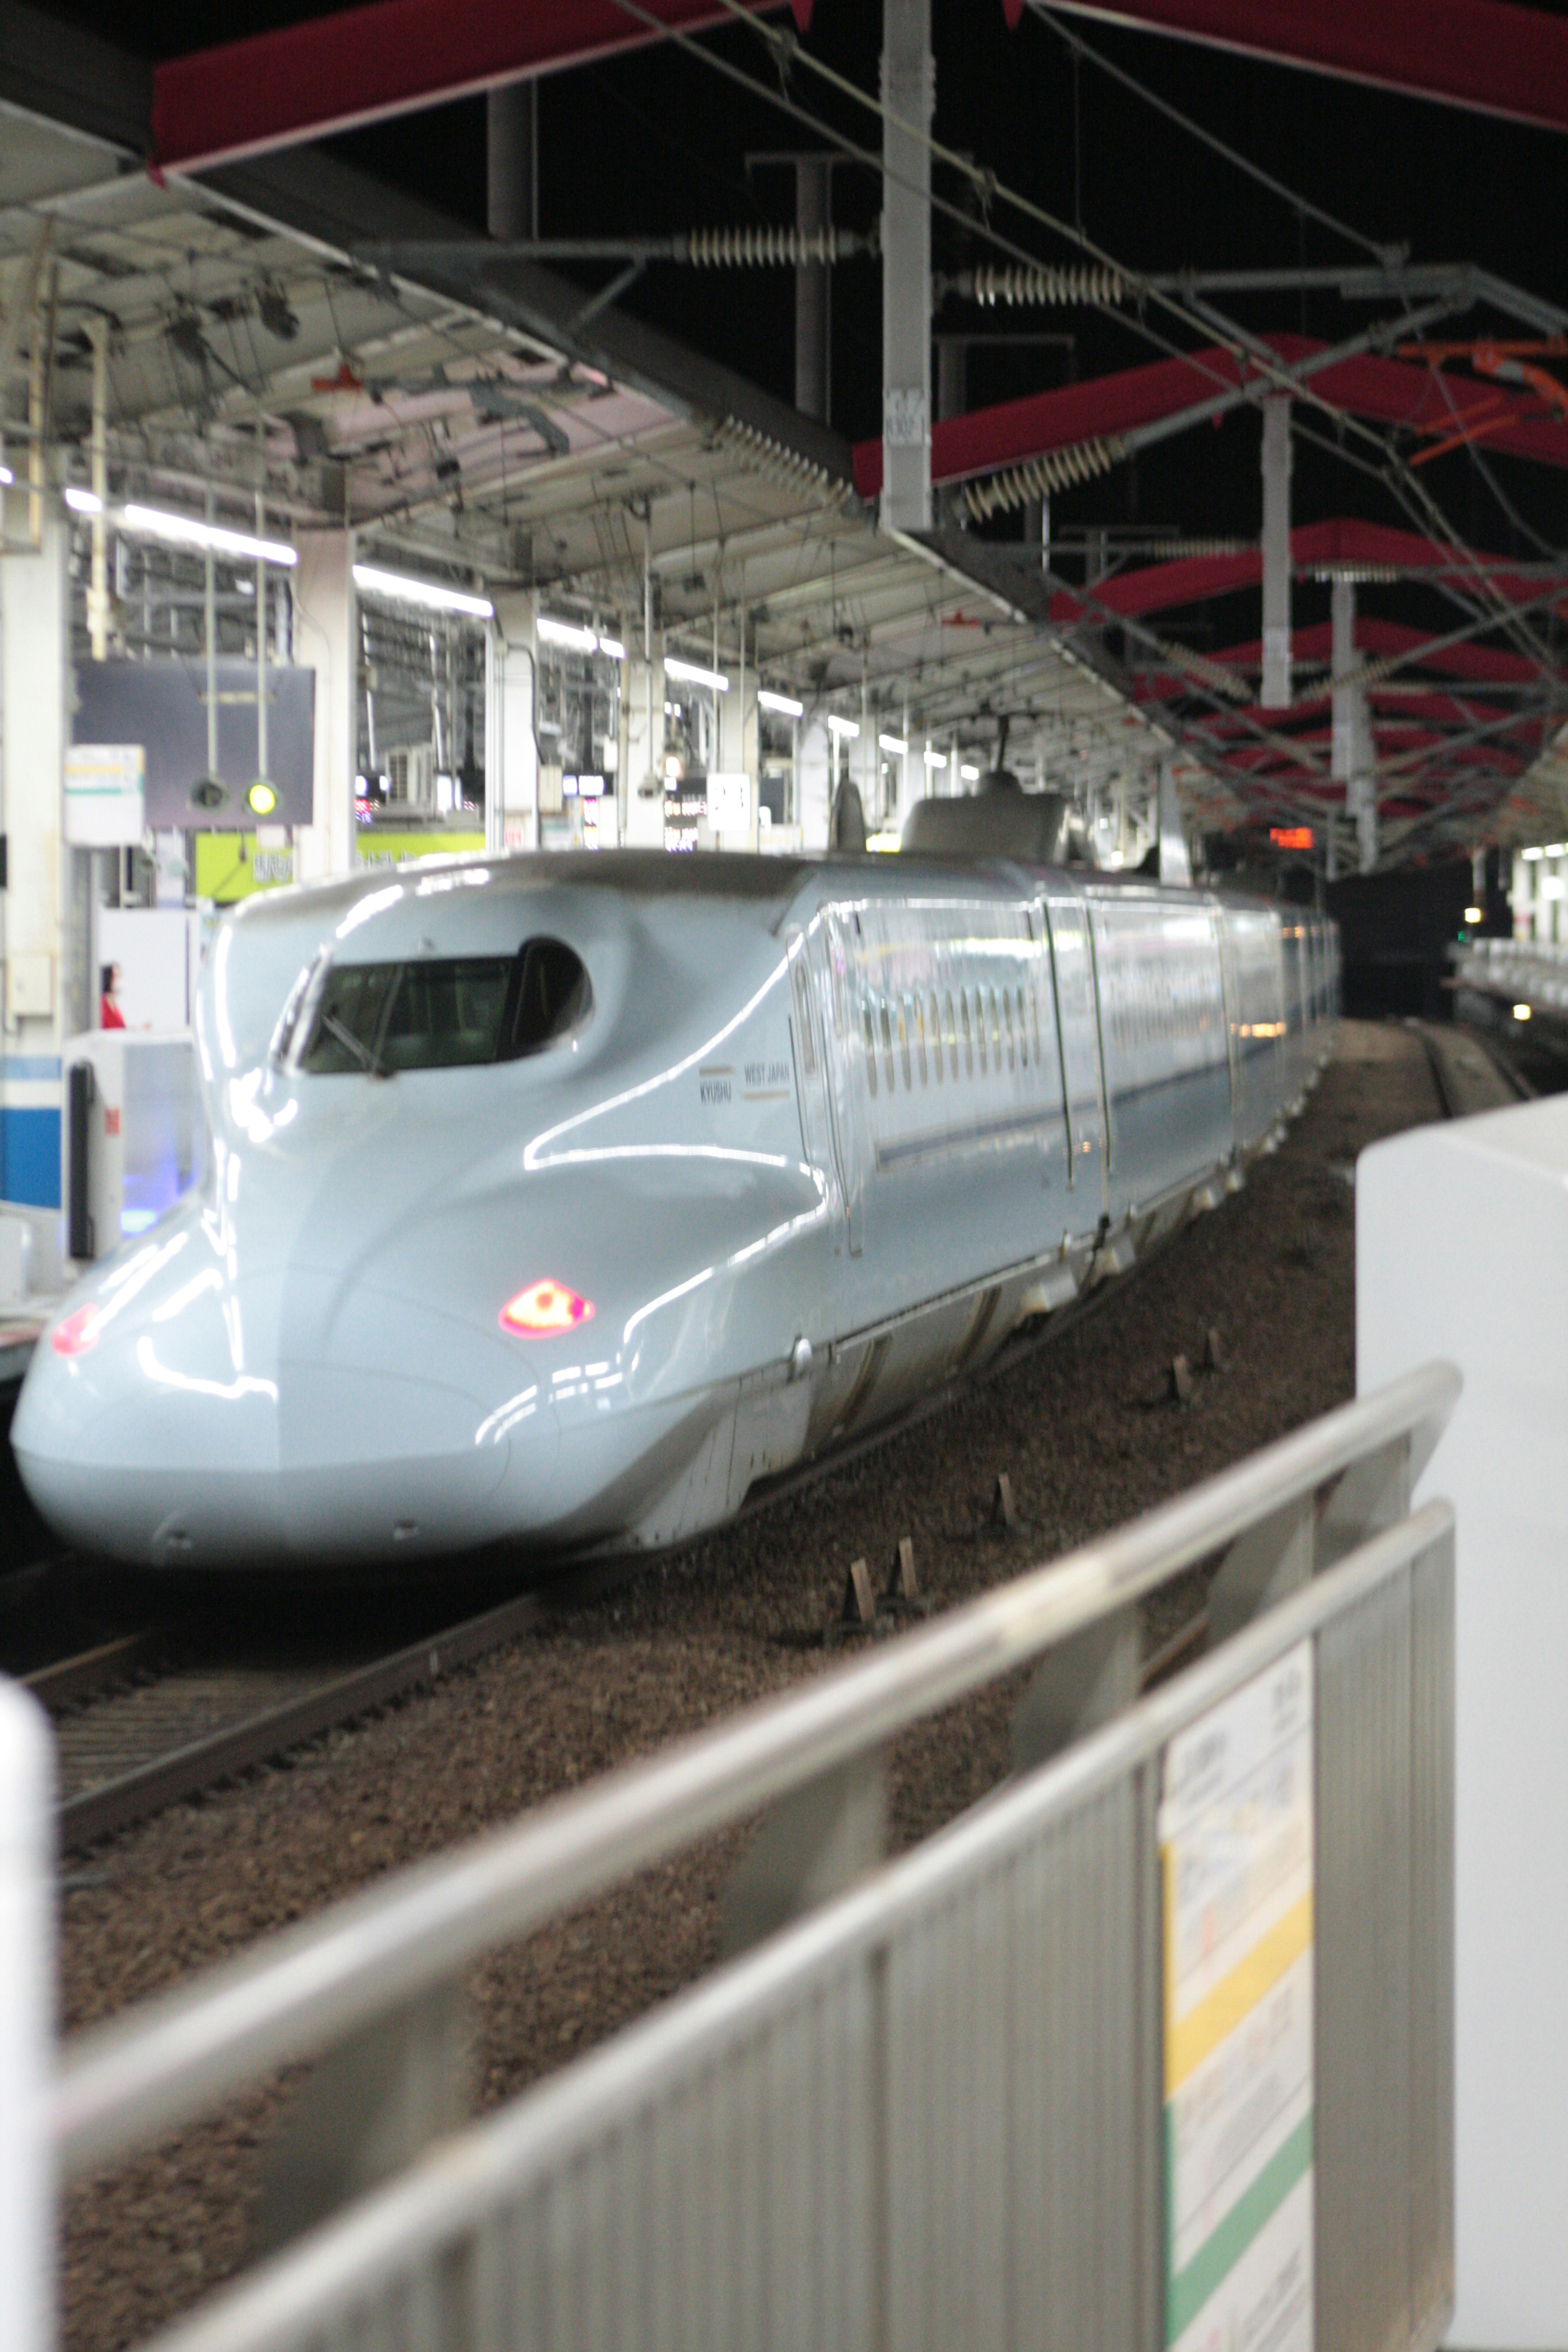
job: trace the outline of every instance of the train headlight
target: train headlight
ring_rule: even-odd
[[[51,1343],[55,1351],[63,1357],[73,1358],[89,1352],[97,1343],[102,1318],[101,1309],[95,1304],[89,1304],[75,1310],[62,1320],[52,1334]]]
[[[500,1320],[503,1329],[523,1336],[550,1336],[567,1332],[592,1319],[595,1310],[592,1303],[561,1282],[546,1276],[514,1296],[501,1310]]]

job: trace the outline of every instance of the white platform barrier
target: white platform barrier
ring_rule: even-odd
[[[1416,1492],[1450,1497],[1457,1513],[1457,2308],[1449,2342],[1500,2352],[1568,2346],[1568,1705],[1563,1699],[1568,1643],[1568,1100],[1552,1099],[1408,1133],[1365,1152],[1358,1164],[1357,1255],[1358,1386],[1364,1393],[1437,1354],[1461,1367],[1464,1391]]]
[[[55,2341],[53,2159],[46,2127],[45,2099],[53,2064],[53,1748],[47,1718],[39,1706],[16,1685],[0,1679],[0,2352],[42,2352]]]

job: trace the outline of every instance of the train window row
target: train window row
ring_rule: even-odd
[[[1198,1039],[1220,1028],[1222,1016],[1217,969],[1200,969],[1185,963],[1167,964],[1128,961],[1106,955],[1101,961],[1101,984],[1109,1038],[1124,1052],[1152,1044]]]
[[[1038,1013],[1033,992],[1019,985],[964,986],[957,990],[905,992],[896,996],[867,995],[862,1003],[862,1024],[868,1089],[877,1097],[884,1079],[889,1096],[898,1091],[900,1076],[904,1091],[975,1075],[987,1076],[1030,1066],[1031,1050],[1037,1066],[1042,1058]]]

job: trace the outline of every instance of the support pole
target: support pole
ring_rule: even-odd
[[[884,105],[883,259],[883,480],[880,517],[885,530],[922,531],[931,528],[931,150],[927,140],[934,105],[934,77],[931,49],[931,0],[884,0],[884,46],[880,87]]]
[[[90,487],[100,504],[91,523],[91,565],[87,607],[91,657],[101,663],[107,656],[110,603],[107,576],[107,523],[104,510],[108,497],[106,436],[108,321],[100,318],[89,319],[87,329],[92,350]]]
[[[1348,682],[1357,666],[1355,645],[1355,585],[1350,578],[1335,575],[1331,589],[1331,775],[1344,786],[1346,815],[1356,826],[1359,871],[1369,872],[1377,865],[1378,828],[1372,730],[1364,689]]]
[[[1290,704],[1291,615],[1290,483],[1289,397],[1279,394],[1264,399],[1262,449],[1263,510],[1262,544],[1263,646],[1261,702],[1265,709],[1284,709]]]
[[[827,263],[801,260],[795,269],[795,406],[804,415],[827,423],[830,413],[829,320],[829,278]],[[825,233],[830,226],[831,191],[831,161],[826,155],[807,155],[796,160],[796,226],[802,240]]]
[[[936,412],[939,421],[963,415],[967,405],[967,341],[963,335],[947,333],[936,339]],[[935,500],[942,523],[962,528],[965,512],[961,486],[952,483],[937,494]]]
[[[490,89],[487,94],[487,225],[490,237],[505,243],[535,240],[539,235],[537,80],[530,79]]]

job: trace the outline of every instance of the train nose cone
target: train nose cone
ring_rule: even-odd
[[[204,1241],[195,1209],[165,1222],[153,1241],[81,1284],[34,1353],[15,1416],[11,1438],[23,1481],[45,1520],[76,1548],[140,1563],[235,1559],[279,1549],[278,1386],[265,1341],[263,1300],[247,1298]]]

